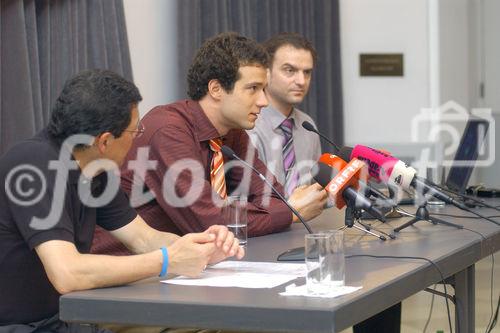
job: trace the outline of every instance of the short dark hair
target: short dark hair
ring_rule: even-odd
[[[235,82],[240,78],[238,70],[240,66],[251,65],[259,65],[265,68],[268,68],[268,56],[263,47],[253,40],[233,32],[225,32],[205,41],[196,54],[189,70],[187,78],[188,84],[188,96],[195,101],[199,100],[207,94],[209,81],[214,79],[218,80],[226,92],[231,92],[234,87]]]
[[[110,132],[116,137],[120,136],[130,123],[132,106],[143,100],[137,87],[131,82],[111,71],[95,69],[81,72],[66,82],[53,108],[47,132],[57,141],[61,143],[72,135],[81,134],[96,136],[105,132]],[[76,145],[78,149],[84,145]]]
[[[317,58],[317,53],[314,47],[311,42],[301,35],[296,33],[283,32],[273,36],[267,40],[262,44],[265,49],[269,55],[270,59],[270,65],[272,65],[276,51],[283,46],[289,45],[297,49],[303,49],[308,51],[311,53],[313,60],[313,64],[316,64]]]

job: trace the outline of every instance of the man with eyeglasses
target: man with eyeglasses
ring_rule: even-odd
[[[215,225],[200,233],[188,234],[183,237],[153,229],[130,207],[128,199],[118,185],[119,179],[113,173],[124,160],[134,138],[144,131],[139,122],[138,104],[142,98],[136,86],[113,72],[100,70],[84,71],[67,81],[53,108],[49,125],[37,135],[16,145],[0,158],[0,178],[4,185],[0,189],[0,286],[1,293],[0,312],[0,332],[18,333],[33,332],[88,332],[88,328],[62,322],[58,319],[59,295],[74,291],[125,284],[142,279],[170,273],[189,276],[198,276],[208,264],[215,263],[231,256],[242,258],[244,251],[226,227]],[[122,257],[89,254],[96,224],[106,229],[136,255]]]
[[[145,131],[145,129],[143,125],[140,120],[138,122],[135,130],[131,130],[125,129],[124,131],[133,133],[133,138],[137,138],[141,136]]]

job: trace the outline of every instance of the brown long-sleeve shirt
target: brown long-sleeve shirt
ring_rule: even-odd
[[[138,212],[148,224],[159,230],[172,232],[181,235],[191,232],[200,232],[215,224],[229,224],[221,216],[221,208],[215,203],[219,198],[210,185],[210,163],[213,156],[207,141],[221,137],[196,101],[184,100],[171,104],[157,107],[150,111],[142,120],[146,132],[135,140],[122,167],[122,187],[130,195],[134,186],[140,192],[151,192],[155,198],[136,207]],[[286,206],[275,194],[271,192],[260,178],[248,168],[237,167],[229,168],[231,162],[225,157],[226,181],[228,193],[241,192],[248,195],[248,236],[257,236],[282,231],[292,223],[292,214]],[[240,129],[230,131],[222,138],[224,144],[232,148],[237,155],[246,160],[269,179],[282,194],[283,188],[260,160],[245,131]],[[93,252],[115,252],[116,245],[110,244],[110,239],[104,236],[101,230],[96,233]],[[148,162],[137,158],[140,148],[145,148]],[[128,164],[132,161],[137,163],[142,172],[131,170]],[[237,187],[245,182],[244,177],[251,177],[246,190]],[[193,173],[184,168],[192,166]]]

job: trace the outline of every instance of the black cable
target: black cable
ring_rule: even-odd
[[[473,216],[456,215],[450,214],[437,213],[433,213],[429,215],[443,216],[457,218],[477,219],[483,219],[483,217]],[[494,215],[492,216],[488,216],[488,218],[500,218],[500,215]]]
[[[441,190],[455,195],[462,198],[471,200],[480,204],[486,207],[494,209],[500,211],[500,206],[495,206],[488,204],[482,200],[476,198],[476,197],[460,193],[456,191],[448,189],[437,184],[429,180],[427,180],[427,182]]]
[[[431,302],[428,318],[427,319],[423,329],[423,333],[425,333],[430,322],[432,314],[434,303],[435,297],[435,293],[432,293]],[[433,290],[435,291],[437,287],[437,284],[434,284]]]
[[[488,328],[487,333],[490,333],[494,327],[495,327],[497,323],[499,310],[500,304],[500,295],[499,297],[496,310],[495,317],[494,317],[490,327]]]
[[[476,212],[471,209],[464,206],[462,207],[461,208],[465,211],[480,217],[481,218],[486,220],[487,221],[497,225],[500,226],[500,222],[493,220],[487,216],[485,216]],[[428,181],[428,183],[444,191],[447,191],[451,193],[456,193],[458,192],[451,191],[444,188],[430,181]],[[490,205],[487,205],[488,207],[493,208],[497,210],[500,210],[495,207]]]
[[[448,300],[448,296],[445,279],[443,274],[439,267],[431,260],[427,258],[422,257],[400,256],[383,256],[375,255],[359,254],[359,255],[356,254],[352,255],[346,255],[346,258],[365,257],[375,258],[388,259],[405,259],[418,260],[422,260],[426,261],[430,263],[435,267],[439,274],[444,288],[446,306],[450,331],[450,333],[453,333],[450,310]],[[459,320],[458,316],[456,320]]]
[[[500,217],[500,216],[494,216],[488,217],[473,211],[469,209],[466,210],[466,211],[473,214],[477,216],[477,217],[464,216],[452,215],[435,213],[431,214],[433,215],[439,215],[452,217],[459,218],[478,218],[483,219],[487,221],[495,224],[499,226],[500,226],[500,222],[498,222],[494,220],[491,219],[493,218]]]
[[[486,332],[488,332],[488,328],[492,325],[494,311],[493,313],[493,289],[494,271],[494,256],[492,253],[492,266],[490,284],[491,289],[490,296],[490,310],[491,312],[490,319],[489,319],[487,327]]]
[[[494,312],[493,311],[493,300],[494,280],[494,253],[492,253],[491,256],[492,264],[491,268],[490,289],[490,309],[491,313],[490,318],[487,325],[486,332],[492,331],[490,330],[492,329],[488,329],[492,323],[493,319]],[[487,241],[486,240],[486,237],[482,234],[474,230],[466,228],[463,228],[463,229],[477,234],[481,236],[483,240]],[[497,314],[498,312],[498,307],[497,309]],[[496,320],[495,323],[496,325]]]
[[[499,226],[500,226],[500,222],[498,222],[492,219],[481,214],[476,212],[471,209],[467,209],[465,210],[473,214],[486,220]]]
[[[465,227],[461,229],[466,230],[472,232],[481,236],[484,241],[488,240],[487,239],[484,235],[479,232],[476,231],[468,228],[465,228]]]

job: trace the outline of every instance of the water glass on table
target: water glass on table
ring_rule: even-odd
[[[343,231],[329,231],[313,234],[309,234],[305,235],[305,258],[307,271],[306,282],[308,293],[315,295],[328,294],[333,288],[343,286],[345,282],[345,261],[343,244],[344,244]]]
[[[231,231],[239,241],[240,246],[246,247],[247,241],[247,226],[248,222],[247,217],[247,201],[245,197],[237,196],[228,196],[222,208],[222,216],[224,220],[229,231]]]
[[[323,232],[330,236],[330,263],[332,267],[331,280],[332,287],[337,287],[345,285],[345,264],[344,241],[344,231],[340,230],[330,230]]]

